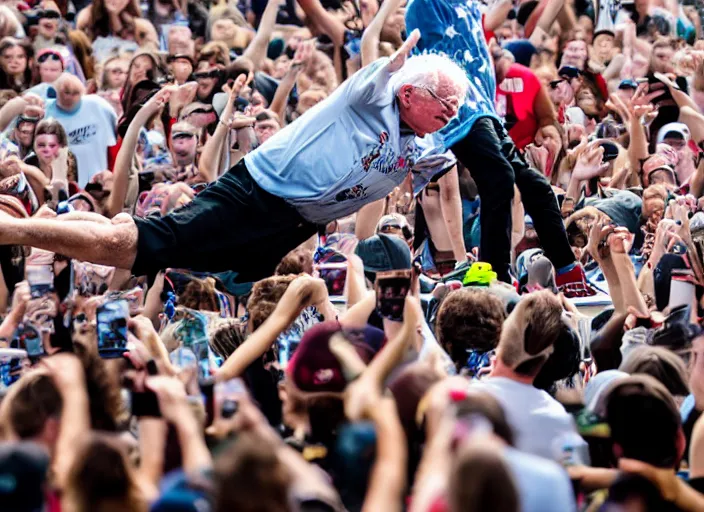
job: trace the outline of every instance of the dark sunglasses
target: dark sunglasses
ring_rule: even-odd
[[[556,89],[559,85],[561,83],[567,80],[563,79],[557,79],[559,80],[554,80],[549,83],[549,84],[552,89]]]
[[[209,60],[215,57],[216,59],[216,63],[225,66],[227,65],[219,52],[211,51],[208,51],[200,53],[198,60],[199,61]]]
[[[61,15],[60,13],[53,10],[45,10],[43,11],[39,11],[38,14],[38,18],[41,19],[61,19]]]
[[[39,56],[37,60],[38,63],[43,63],[50,59],[54,61],[61,62],[62,60],[61,56],[59,54],[51,52],[47,52]]]
[[[214,110],[211,106],[210,108],[206,107],[200,107],[195,109],[188,113],[185,117],[187,117],[191,115],[200,114],[209,114],[214,112]]]
[[[208,78],[218,78],[222,76],[223,72],[224,71],[217,69],[216,69],[208,71],[194,73],[193,76],[197,81],[197,79]]]

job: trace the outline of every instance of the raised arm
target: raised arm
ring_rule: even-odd
[[[281,127],[285,126],[285,115],[286,107],[291,92],[296,83],[298,77],[300,73],[306,66],[314,51],[314,42],[302,42],[297,49],[293,59],[289,68],[276,90],[274,97],[269,108],[278,115]]]
[[[463,234],[462,207],[459,186],[459,179],[456,165],[438,181],[440,189],[440,204],[443,218],[447,227],[455,260],[459,263],[466,261],[467,257]]]
[[[361,65],[365,66],[379,58],[379,47],[381,32],[388,16],[395,12],[399,7],[401,0],[385,0],[382,4],[379,10],[369,25],[365,30],[362,37],[361,46]],[[510,2],[510,0],[501,0],[506,1]]]
[[[254,64],[256,71],[260,68],[265,59],[268,46],[274,27],[281,2],[280,0],[269,0],[263,13],[256,34],[242,55],[251,60]]]
[[[247,123],[253,126],[254,119],[248,118],[232,119],[235,109],[234,104],[246,80],[246,75],[239,75],[231,88],[226,85],[222,89],[228,93],[228,101],[221,115],[214,134],[207,141],[199,159],[198,168],[200,174],[204,181],[208,183],[216,180],[219,174],[219,170],[222,150],[225,139],[228,132],[231,128],[236,128]]]
[[[130,170],[136,150],[140,131],[150,118],[155,114],[167,103],[170,96],[177,88],[173,86],[169,86],[162,89],[149,99],[145,105],[139,110],[131,122],[126,133],[115,161],[113,188],[106,202],[106,214],[110,219],[121,212],[127,193]]]
[[[215,379],[221,382],[240,376],[249,365],[264,354],[273,344],[279,335],[287,329],[305,307],[322,302],[327,299],[327,290],[323,281],[304,275],[294,280],[289,286],[271,315],[249,338],[236,349],[216,372]]]
[[[320,0],[298,0],[299,5],[304,11],[307,18],[315,27],[319,32],[328,36],[336,47],[341,47],[344,43],[344,35],[346,30],[342,21],[329,12],[325,10]]]

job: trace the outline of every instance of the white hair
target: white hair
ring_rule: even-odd
[[[439,84],[441,75],[450,81],[461,103],[463,102],[469,87],[469,81],[464,70],[450,58],[443,54],[431,53],[425,53],[408,58],[401,69],[392,75],[390,82],[395,95],[403,85],[428,88],[435,91]]]

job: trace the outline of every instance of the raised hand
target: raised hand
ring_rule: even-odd
[[[421,36],[420,30],[416,29],[410,34],[409,34],[406,40],[400,48],[392,55],[389,70],[391,73],[398,71],[403,65],[413,49],[417,44]]]
[[[581,181],[591,179],[598,176],[602,176],[609,168],[609,163],[603,163],[603,155],[604,151],[602,147],[592,142],[577,158],[576,164],[573,169],[572,176]]]

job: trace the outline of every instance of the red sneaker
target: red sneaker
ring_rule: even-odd
[[[566,298],[589,297],[597,294],[597,290],[592,287],[587,280],[583,269],[580,264],[576,264],[571,270],[556,276],[556,283],[559,291],[563,293]]]

